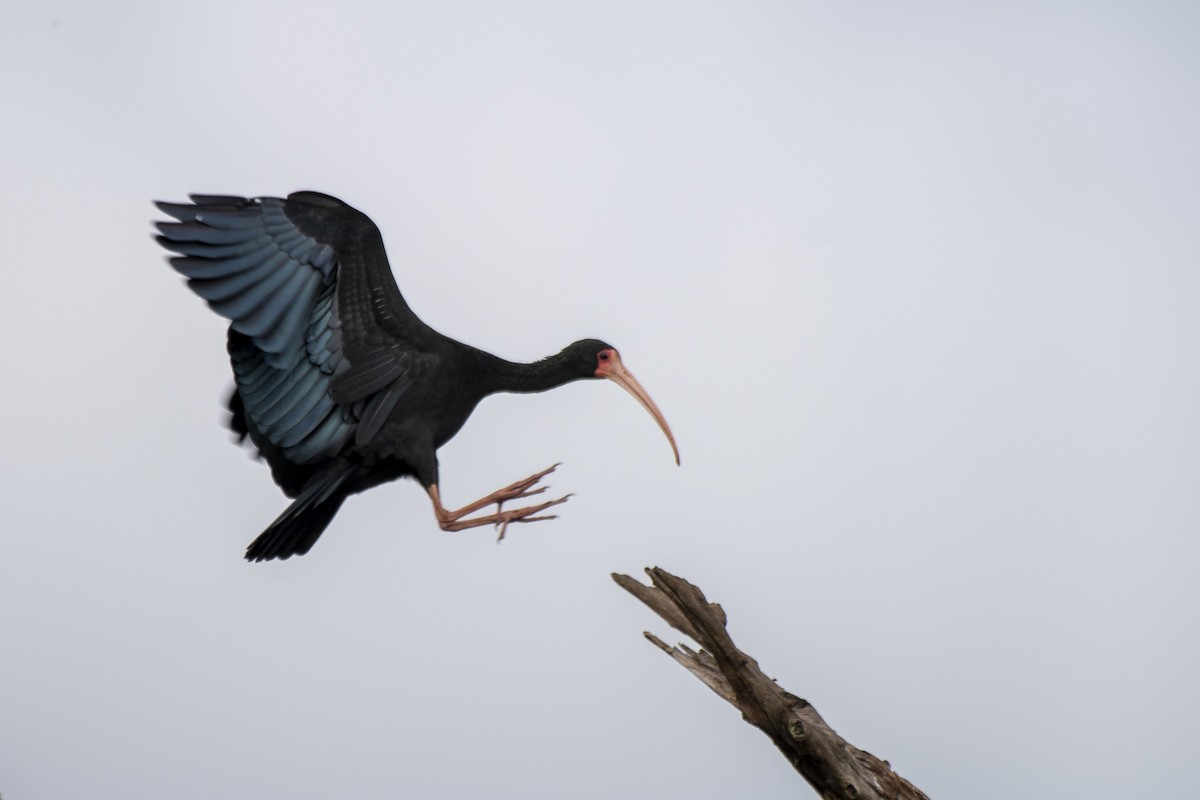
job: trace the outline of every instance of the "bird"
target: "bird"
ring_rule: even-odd
[[[452,511],[443,505],[436,451],[459,432],[480,400],[494,393],[537,393],[580,380],[609,379],[625,389],[652,415],[680,463],[675,437],[658,406],[623,364],[618,350],[600,339],[582,339],[532,364],[513,362],[445,336],[427,325],[410,309],[394,278],[379,229],[367,215],[329,194],[300,190],[284,198],[191,194],[187,203],[155,202],[169,220],[156,220],[156,241],[173,254],[167,260],[214,312],[228,321],[227,347],[235,383],[228,401],[229,425],[237,441],[251,447],[269,466],[272,478],[292,503],[246,548],[245,559],[257,562],[307,554],[349,496],[404,477],[417,480],[430,498],[438,527],[451,532],[492,525],[502,539],[509,524],[555,519],[548,511],[571,496],[505,509],[505,504],[543,494],[542,480],[556,469],[558,463]]]

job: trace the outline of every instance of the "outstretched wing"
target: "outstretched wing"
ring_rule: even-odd
[[[377,227],[363,214],[329,195],[302,191],[283,199],[192,194],[190,204],[158,203],[158,207],[177,221],[157,223],[160,244],[178,254],[169,260],[175,269],[188,278],[189,287],[230,323],[229,351],[249,432],[279,477],[278,458],[296,464],[310,464],[340,451],[351,440],[363,445],[375,435],[407,388],[423,359],[422,344],[432,332],[411,312],[395,284]]]

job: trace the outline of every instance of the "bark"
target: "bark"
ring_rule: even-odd
[[[726,630],[726,615],[719,605],[708,602],[699,588],[656,567],[646,569],[653,585],[648,586],[628,576],[613,574],[613,579],[676,629],[701,645],[698,652],[683,644],[673,648],[647,631],[644,636],[742,713],[744,720],[763,731],[824,800],[928,800],[927,796],[891,769],[889,763],[851,745],[838,735],[806,700],[789,693],[761,671],[756,661],[736,647]]]

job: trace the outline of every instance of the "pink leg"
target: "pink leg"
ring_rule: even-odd
[[[558,464],[490,494],[455,511],[446,510],[442,505],[437,484],[429,486],[428,493],[434,505],[435,514],[442,530],[455,532],[485,525],[495,525],[499,527],[499,540],[504,538],[507,526],[511,522],[529,522],[555,519],[556,515],[537,515],[548,508],[566,502],[570,495],[532,506],[505,511],[502,507],[505,502],[537,495],[546,491],[547,487],[532,488],[543,478],[557,468]],[[492,504],[498,506],[495,513],[469,519],[462,518]]]

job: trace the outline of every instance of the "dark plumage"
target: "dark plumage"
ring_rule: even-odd
[[[595,338],[575,342],[557,354],[531,364],[513,363],[446,337],[424,324],[409,308],[393,279],[379,231],[366,215],[332,197],[314,192],[297,192],[284,199],[191,195],[191,204],[157,203],[158,208],[177,221],[157,223],[160,244],[178,254],[169,261],[213,310],[230,321],[228,347],[235,379],[230,425],[242,441],[248,438],[269,464],[275,481],[293,502],[248,548],[246,558],[257,561],[307,553],[348,496],[407,475],[416,478],[430,495],[440,527],[447,530],[500,525],[553,518],[539,513],[567,498],[468,518],[485,507],[542,493],[536,485],[553,467],[452,512],[441,506],[436,450],[455,435],[483,396],[499,392],[539,392],[579,379],[607,377],[624,386],[652,413],[675,449],[669,426],[647,394],[625,369],[616,350]]]

